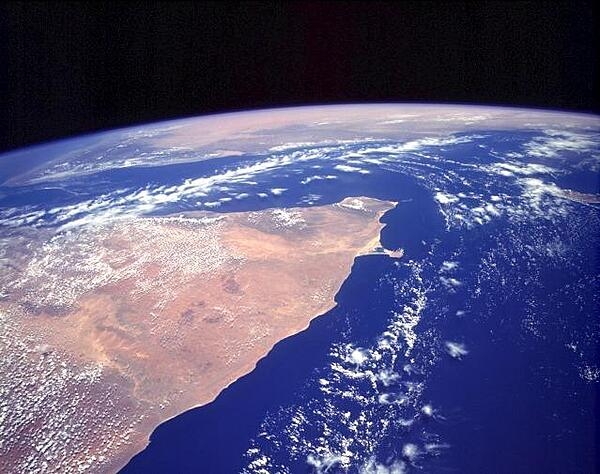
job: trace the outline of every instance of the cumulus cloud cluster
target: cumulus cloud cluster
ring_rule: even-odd
[[[371,174],[368,167],[395,160],[400,155],[426,148],[447,146],[472,141],[473,137],[447,136],[414,140],[401,143],[382,142],[378,143],[368,139],[361,141],[341,141],[325,146],[312,143],[294,144],[272,148],[269,153],[248,164],[215,172],[209,175],[186,179],[177,184],[160,186],[149,185],[143,188],[117,190],[73,204],[51,209],[7,209],[0,216],[4,225],[14,226],[31,225],[59,225],[69,227],[101,223],[108,220],[151,213],[167,206],[185,201],[211,210],[235,199],[245,199],[251,195],[247,188],[257,185],[256,178],[284,169],[290,169],[300,165],[304,167],[300,170],[303,174],[308,167],[302,164],[311,161],[320,161],[314,168],[328,167],[332,170],[344,174],[355,173],[365,175]],[[299,181],[304,185],[316,181],[333,180],[339,178],[335,173],[306,176]],[[280,196],[287,188],[274,187],[267,191],[272,196]],[[261,198],[269,195],[262,190],[255,194]],[[235,193],[232,186],[240,189]],[[302,146],[314,146],[307,149]]]
[[[450,341],[445,341],[445,347],[447,352],[450,357],[457,359],[461,359],[469,353],[464,344],[456,342]]]
[[[543,135],[530,141],[523,146],[526,154],[532,157],[553,158],[557,158],[566,152],[587,152],[600,146],[600,134],[592,132],[577,132],[569,130],[551,130],[544,130]]]

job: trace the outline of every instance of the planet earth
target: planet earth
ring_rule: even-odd
[[[396,104],[355,104],[255,110],[181,119],[97,133],[13,151],[0,155],[0,471],[5,473],[44,472],[300,473],[594,473],[598,467],[598,400],[600,376],[600,117],[592,114],[480,105]]]

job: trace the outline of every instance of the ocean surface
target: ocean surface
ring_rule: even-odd
[[[382,244],[387,248],[405,248],[405,257],[400,261],[384,256],[360,256],[336,297],[337,307],[312,321],[308,330],[279,342],[254,370],[234,383],[208,405],[187,412],[157,427],[149,446],[122,469],[124,473],[163,472],[343,472],[343,445],[361,462],[362,468],[403,466],[406,471],[472,473],[595,472],[598,429],[597,414],[592,411],[598,391],[576,368],[583,366],[577,350],[566,346],[594,346],[585,336],[597,332],[598,240],[591,234],[572,235],[569,251],[557,242],[575,227],[598,218],[596,210],[574,205],[565,218],[532,223],[501,218],[474,228],[448,228],[431,191],[417,176],[373,168],[368,175],[347,175],[331,183],[315,183],[311,190],[322,204],[337,201],[349,195],[363,195],[400,202],[383,217]],[[385,368],[372,358],[407,306],[419,311],[412,329],[403,316],[402,339]],[[297,186],[297,177],[277,176],[276,183],[288,191],[271,204],[280,207],[301,205],[307,188]],[[445,151],[446,161],[491,162],[491,156],[467,144]],[[591,190],[595,178],[584,173],[564,179],[571,189]],[[389,417],[385,432],[350,425],[343,420],[362,418],[376,424]],[[478,184],[487,194],[500,195],[509,187],[495,178]],[[504,136],[488,137],[498,154],[515,145]],[[389,384],[371,375],[377,368],[398,375]],[[227,209],[246,210],[257,204],[246,200]],[[559,260],[548,249],[554,242],[563,254]],[[461,185],[455,181],[444,192],[460,193]],[[410,353],[404,353],[411,333],[416,339]],[[380,407],[359,397],[372,394]],[[361,363],[353,348],[369,360]],[[337,383],[338,391],[323,389]],[[465,175],[471,182],[480,177]],[[291,434],[290,426],[300,426]]]
[[[397,201],[399,206],[383,215],[382,244],[389,249],[404,248],[405,256],[399,260],[382,255],[359,256],[336,298],[337,307],[313,320],[309,328],[278,343],[253,371],[235,382],[208,405],[188,411],[160,425],[152,434],[149,446],[131,460],[122,473],[407,472],[446,473],[597,473],[599,429],[598,402],[600,319],[600,211],[597,204],[563,199],[555,186],[587,193],[599,193],[599,178],[591,151],[563,151],[559,158],[524,154],[523,150],[541,141],[540,132],[486,131],[455,135],[447,144],[424,144],[416,151],[394,149],[400,145],[392,140],[281,150],[258,156],[232,157],[155,167],[128,167],[67,174],[61,179],[0,189],[0,209],[24,209],[43,226],[63,225],[79,218],[78,203],[90,201],[84,208],[128,210],[139,190],[164,190],[192,179],[206,178],[206,193],[188,193],[152,212],[159,214],[205,209],[229,212],[328,204],[353,195]],[[104,135],[43,150],[57,154],[84,144],[91,151],[81,159],[82,166],[106,145]],[[130,144],[107,151],[112,160],[128,155]],[[23,166],[14,161],[14,168],[3,168],[3,179],[18,174]],[[10,210],[3,218],[16,219]],[[136,147],[136,153],[153,153]]]

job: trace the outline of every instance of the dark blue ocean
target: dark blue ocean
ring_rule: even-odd
[[[529,250],[570,231],[570,227],[597,218],[598,210],[575,205],[562,228],[556,228],[556,221],[516,226],[503,218],[473,229],[447,229],[430,191],[411,176],[391,170],[374,170],[368,175],[342,177],[334,183],[317,183],[310,191],[324,196],[320,203],[335,202],[351,194],[400,201],[400,206],[384,215],[383,245],[388,248],[404,247],[406,255],[400,263],[383,256],[358,257],[349,276],[336,297],[337,307],[313,321],[307,330],[278,343],[254,370],[223,391],[213,403],[183,414],[159,426],[153,434],[149,447],[130,461],[123,473],[162,472],[239,472],[248,466],[247,449],[251,446],[269,445],[261,450],[294,473],[319,471],[302,456],[292,455],[272,441],[262,443],[266,418],[275,438],[290,419],[277,414],[294,405],[314,406],[309,402],[322,396],[316,381],[331,365],[331,347],[343,341],[364,347],[376,341],[385,330],[395,309],[409,302],[410,295],[394,291],[389,281],[409,278],[408,260],[423,263],[423,284],[428,287],[428,302],[416,328],[418,340],[412,354],[417,373],[402,376],[422,385],[419,406],[413,407],[413,424],[407,429],[394,432],[371,454],[383,464],[399,458],[408,466],[425,472],[458,473],[594,473],[597,466],[598,418],[594,408],[598,396],[596,385],[588,382],[576,370],[582,361],[564,345],[585,343],[585,333],[598,331],[598,238],[590,234],[572,238],[575,250],[563,264],[536,256]],[[277,184],[290,190],[271,205],[296,206],[307,190],[278,175]],[[469,145],[448,149],[444,158],[483,163],[491,158]],[[439,283],[440,265],[450,260],[459,262],[454,275],[461,283],[450,289]],[[459,341],[469,352],[458,360],[444,351],[444,341]],[[589,191],[597,177],[583,173],[579,180],[571,177],[570,188]],[[503,136],[488,136],[498,153],[515,145]],[[401,450],[407,442],[435,448],[419,448],[421,455],[412,458]],[[419,416],[418,407],[427,403],[436,409],[432,417]],[[490,193],[506,191],[504,183],[482,183]],[[395,364],[399,373],[408,361],[400,357]],[[250,201],[235,206],[235,210],[253,208]],[[487,272],[480,263],[492,259]],[[338,410],[351,409],[341,401]],[[327,472],[341,470],[334,463]],[[186,165],[177,171],[187,174]]]
[[[122,473],[339,472],[344,466],[342,446],[351,446],[353,473],[369,464],[390,467],[402,462],[407,472],[448,473],[594,473],[598,466],[598,384],[594,379],[600,330],[600,212],[598,205],[570,202],[561,204],[561,213],[526,196],[523,182],[481,170],[531,139],[534,133],[481,132],[479,140],[435,149],[427,159],[409,153],[400,160],[363,165],[369,174],[338,172],[327,157],[256,175],[251,182],[233,182],[201,199],[207,201],[238,193],[250,193],[249,197],[222,203],[219,213],[309,205],[307,195],[317,204],[333,203],[352,195],[398,201],[398,206],[383,216],[382,244],[389,249],[403,248],[406,254],[400,261],[381,255],[359,257],[336,297],[337,307],[313,320],[308,330],[279,342],[251,373],[237,380],[208,405],[188,411],[160,425],[152,435],[149,446],[131,460]],[[265,156],[228,158],[158,167],[113,169],[44,185],[32,184],[0,191],[0,208],[43,205],[47,210],[121,191],[123,195],[150,186],[174,186],[189,178],[208,176],[263,160]],[[599,193],[598,174],[577,166],[567,154],[553,183],[575,191]],[[500,210],[491,220],[472,225],[483,206],[496,204]],[[160,214],[199,208],[193,199],[161,208]],[[444,215],[439,193],[463,203]],[[315,174],[335,174],[336,179],[299,184],[302,178]],[[347,356],[355,348],[369,360],[354,367]],[[398,345],[382,349],[392,329],[400,327]],[[255,192],[277,187],[287,190],[279,196],[259,197]],[[416,325],[410,328],[396,324],[415,314]],[[394,375],[389,383],[375,376],[385,371]],[[549,165],[551,161],[540,158],[534,163]],[[407,353],[412,334],[416,340]]]

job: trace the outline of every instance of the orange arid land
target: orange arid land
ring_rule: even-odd
[[[396,203],[356,196],[331,205],[221,214],[201,211],[178,216],[129,218],[55,233],[48,231],[11,237],[11,270],[0,276],[7,291],[0,297],[0,472],[115,472],[145,447],[154,428],[163,421],[193,407],[208,403],[237,378],[250,372],[277,342],[306,328],[310,320],[333,307],[336,293],[350,272],[355,256],[385,252],[379,244],[380,217]]]

